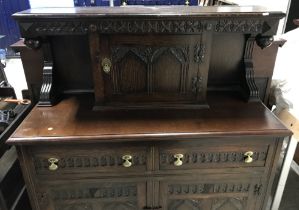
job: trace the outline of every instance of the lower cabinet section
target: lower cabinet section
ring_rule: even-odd
[[[261,179],[252,178],[236,179],[236,175],[228,176],[217,176],[210,175],[208,179],[204,177],[192,178],[186,176],[176,177],[161,177],[137,178],[127,179],[122,181],[118,180],[104,180],[53,181],[53,183],[41,184],[37,188],[37,195],[40,210],[140,210],[144,209],[181,210],[248,210],[259,209],[260,204],[259,197],[263,194]]]
[[[21,162],[27,179],[29,195],[34,210],[174,210],[265,210],[265,205],[270,195],[271,185],[275,187],[273,169],[275,163],[278,159],[278,154],[282,143],[279,138],[242,136],[242,137],[231,138],[224,137],[220,139],[214,138],[206,139],[165,142],[131,142],[130,144],[116,143],[110,145],[98,144],[67,145],[31,146],[20,148]]]

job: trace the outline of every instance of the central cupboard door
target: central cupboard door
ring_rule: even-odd
[[[205,96],[205,91],[207,80],[207,67],[208,63],[205,54],[207,50],[207,46],[203,42],[203,35],[191,35],[187,36],[171,35],[161,35],[157,36],[153,35],[98,35],[92,45],[98,45],[98,50],[94,51],[97,56],[97,68],[93,71],[95,90],[96,102],[100,104],[103,100],[107,104],[113,104],[117,105],[126,104],[152,104],[157,102],[168,103],[173,102],[180,103],[203,104]]]

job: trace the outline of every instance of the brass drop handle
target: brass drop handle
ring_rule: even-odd
[[[182,154],[175,154],[174,157],[175,159],[174,164],[175,166],[179,166],[183,165],[182,157],[183,159],[184,155]]]
[[[253,162],[253,158],[252,157],[254,153],[251,151],[247,151],[249,152],[244,153],[244,162],[247,163],[252,163]]]
[[[59,159],[55,158],[49,158],[48,161],[50,164],[48,168],[50,171],[56,171],[58,169],[58,165],[57,164],[59,161]]]
[[[111,63],[110,59],[106,58],[103,59],[101,64],[104,72],[108,74],[111,70],[112,63]]]
[[[124,159],[123,166],[127,168],[132,166],[132,156],[130,155],[126,155],[122,156],[123,161]]]

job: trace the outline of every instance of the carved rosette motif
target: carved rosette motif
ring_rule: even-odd
[[[81,156],[75,157],[61,157],[59,160],[58,164],[59,170],[69,169],[73,169],[78,168],[82,169],[87,168],[85,169],[104,167],[110,167],[121,166],[122,168],[123,160],[120,156],[115,156],[103,155],[105,156],[101,156],[87,157],[88,156],[80,157]],[[42,171],[48,171],[49,164],[47,158],[41,158],[35,157],[34,162],[35,168],[37,172]],[[132,163],[136,166],[145,166],[146,164],[146,156],[142,154],[138,155],[133,155],[132,159]]]
[[[203,90],[203,77],[201,76],[196,76],[192,78],[192,83],[191,83],[192,85],[191,89],[194,94],[197,94]]]
[[[199,164],[218,163],[239,163],[244,162],[244,153],[242,152],[217,152],[213,153],[197,152],[191,152],[193,153],[188,153],[184,154],[184,156],[183,160],[184,164]],[[160,164],[163,165],[172,165],[175,160],[173,154],[162,152],[160,155]],[[267,156],[267,152],[254,152],[253,157],[252,155],[253,161],[265,161]]]
[[[205,55],[206,48],[204,44],[196,44],[194,48],[194,62],[199,63],[203,63]]]
[[[41,40],[37,39],[25,39],[24,42],[24,44],[28,47],[32,49],[39,49],[41,46],[42,45]]]
[[[258,196],[261,195],[263,187],[263,185],[261,184],[256,184],[254,187],[254,195]]]

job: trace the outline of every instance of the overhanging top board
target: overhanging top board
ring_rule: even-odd
[[[264,7],[252,6],[241,7],[233,6],[222,6],[198,7],[176,6],[128,6],[126,7],[87,7],[65,8],[36,8],[27,10],[14,14],[13,17],[18,19],[25,18],[34,18],[38,16],[40,19],[41,17],[48,18],[61,18],[92,17],[90,18],[99,17],[126,17],[138,16],[167,17],[179,17],[183,16],[194,17],[219,17],[223,16],[238,17],[254,17],[252,16],[261,17],[284,17],[284,13],[277,11],[272,11]]]

